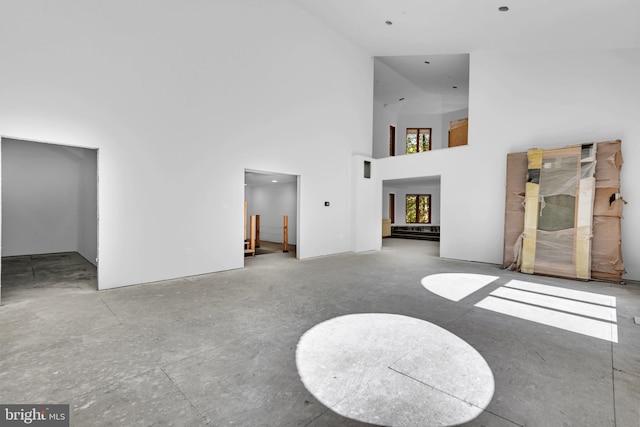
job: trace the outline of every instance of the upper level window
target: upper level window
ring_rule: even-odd
[[[407,128],[406,135],[406,153],[410,154],[427,151],[431,150],[431,128]]]

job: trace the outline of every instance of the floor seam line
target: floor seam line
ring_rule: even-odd
[[[472,305],[457,317],[456,318],[444,323],[445,326],[446,324],[446,330],[452,324],[460,320],[464,317],[471,311],[475,308],[476,308],[475,305]]]
[[[617,427],[616,411],[616,404],[615,381],[615,377],[614,354],[614,350],[613,341],[610,346],[611,350],[611,367],[612,387],[613,409],[613,426]]]
[[[520,427],[524,427],[524,426],[506,418],[498,414],[494,413],[490,411],[485,408],[482,408],[474,404],[449,393],[417,379],[409,375],[395,369],[389,366],[388,369],[399,374],[419,383],[428,387],[435,391],[445,394],[457,400],[481,410],[481,411],[489,413],[504,420],[516,425]]]
[[[184,398],[190,405],[200,416],[207,425],[209,424],[206,416],[203,414],[201,412],[185,394],[182,389],[178,386],[162,367],[159,368],[162,372],[172,384],[180,393]]]
[[[112,314],[120,324],[120,319],[119,321],[118,317],[104,300],[103,298],[100,298],[101,301]]]
[[[413,377],[409,375],[397,370],[390,366],[389,365],[388,369],[401,375],[413,380],[430,388],[435,391],[440,392],[460,401],[480,409],[478,406],[466,401],[466,400],[462,399],[443,390],[437,388],[432,385],[428,384]]]
[[[618,368],[617,369],[614,365],[613,370],[614,372],[618,372],[623,374],[632,376],[640,378],[640,374],[626,371]]]
[[[320,414],[313,418],[306,424],[305,423],[304,427],[308,427],[310,425],[325,414],[329,411],[330,411],[330,408],[325,408],[325,410],[320,413]]]
[[[114,390],[118,387],[114,386],[119,382],[123,382],[128,381],[134,378],[153,372],[156,368],[151,367],[144,370],[124,377],[109,384],[109,386],[101,387],[104,389],[108,391]],[[99,388],[93,389],[76,395],[76,394],[72,395],[72,400],[85,397],[92,394],[95,394]]]

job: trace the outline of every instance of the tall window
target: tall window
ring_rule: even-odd
[[[406,197],[406,223],[422,223],[427,224],[431,223],[430,208],[430,203],[431,195],[427,194],[408,194]]]
[[[395,147],[396,143],[395,132],[395,126],[390,125],[389,136],[389,156],[395,156]]]
[[[395,224],[395,194],[391,193],[389,195],[389,202],[388,200],[389,208],[389,216],[391,224]]]
[[[410,154],[427,151],[431,150],[431,128],[407,128],[406,137],[406,153]]]

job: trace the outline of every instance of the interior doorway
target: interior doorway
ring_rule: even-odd
[[[0,294],[6,303],[9,292],[27,288],[88,287],[97,291],[98,235],[98,173],[97,166],[98,150],[2,137],[0,149],[2,156],[2,213],[2,254],[3,267],[0,282]]]
[[[389,228],[386,232],[383,226],[383,237],[429,241],[431,246],[437,245],[438,251],[441,232],[440,221],[440,211],[441,189],[440,176],[427,176],[383,181],[383,225],[388,222]]]
[[[299,176],[295,175],[272,172],[251,170],[245,170],[245,223],[245,259],[261,255],[278,254],[298,258],[299,250],[298,240],[299,208]]]

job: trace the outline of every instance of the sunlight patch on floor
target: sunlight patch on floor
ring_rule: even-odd
[[[531,283],[516,280],[512,280],[503,287],[497,289],[474,306],[522,319],[617,343],[618,339],[616,304],[615,297],[599,294]]]
[[[612,296],[516,280],[512,280],[496,289],[475,305],[477,307],[560,329],[617,343],[618,339],[616,304],[616,298]],[[477,274],[443,273],[426,276],[421,281],[422,286],[431,292],[452,301],[458,302],[497,280],[500,277]]]
[[[488,285],[500,277],[478,274],[454,273],[443,273],[441,274],[436,274],[424,277],[421,281],[422,286],[433,293],[455,302],[457,302]]]
[[[335,412],[348,418],[377,425],[400,426],[444,426],[460,424],[476,418],[491,401],[495,386],[492,372],[485,360],[474,348],[455,335],[438,326],[419,319],[393,314],[368,313],[341,316],[316,325],[303,335],[297,346],[296,362],[301,380],[309,391],[322,403]]]

